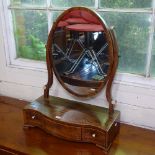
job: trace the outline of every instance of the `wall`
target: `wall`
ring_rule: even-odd
[[[117,75],[113,84],[112,90],[112,94],[113,98],[116,102],[115,108],[121,111],[121,122],[155,130],[155,120],[154,122],[155,114],[155,83],[154,79],[145,79],[145,77],[131,75],[121,74],[117,74]],[[38,97],[43,94],[43,87],[46,83],[47,79],[47,74],[46,69],[38,70],[32,69],[20,68],[17,66],[13,66],[7,63],[6,54],[7,49],[4,43],[6,38],[2,31],[2,27],[3,23],[0,19],[0,94],[30,101],[34,100]],[[50,92],[51,95],[77,100],[73,96],[69,95],[59,84],[55,78],[54,83],[52,88]],[[107,104],[104,95],[104,89],[98,96],[98,97],[91,100],[85,101],[84,102],[101,106],[107,106]]]

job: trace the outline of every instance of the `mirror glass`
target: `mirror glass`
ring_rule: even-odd
[[[102,89],[105,84],[110,70],[111,60],[110,48],[110,44],[107,33],[108,32],[105,24],[96,13],[88,9],[84,8],[73,8],[66,11],[59,17],[55,23],[53,30],[52,49],[52,54],[53,68],[56,76],[64,88],[73,94],[80,96],[90,96],[94,95]]]

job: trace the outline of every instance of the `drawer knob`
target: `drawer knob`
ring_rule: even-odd
[[[115,128],[117,125],[117,123],[115,123]]]
[[[33,119],[35,119],[35,116],[30,117]]]
[[[58,116],[55,116],[56,119],[60,119],[62,117]]]
[[[92,137],[95,138],[96,136],[95,132],[94,134],[93,132]]]

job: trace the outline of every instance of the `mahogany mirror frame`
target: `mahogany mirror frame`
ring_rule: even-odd
[[[95,12],[85,7],[73,7],[63,12],[57,19],[54,23],[50,32],[48,38],[46,46],[46,58],[48,74],[48,81],[44,89],[44,97],[45,99],[49,97],[49,90],[53,83],[53,72],[54,72],[58,80],[65,89],[70,93],[75,96],[80,97],[91,97],[99,93],[106,84],[106,97],[109,104],[109,113],[113,113],[113,107],[111,93],[111,87],[117,67],[118,63],[118,47],[116,41],[115,34],[114,36],[113,28],[109,28],[104,20]],[[53,63],[52,50],[52,46],[54,38],[54,33],[56,30],[58,24],[61,19],[70,12],[75,10],[83,10],[87,11],[92,15],[97,18],[102,25],[103,27],[107,43],[108,43],[109,65],[110,63],[108,70],[107,75],[103,84],[101,84],[97,90],[98,91],[93,92],[90,94],[86,94],[82,95],[77,93],[73,91],[67,87],[65,85],[56,71],[56,69]]]

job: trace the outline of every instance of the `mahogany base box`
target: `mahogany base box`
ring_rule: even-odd
[[[38,127],[48,133],[57,137],[76,142],[84,142],[93,143],[97,146],[102,148],[104,151],[108,151],[116,135],[118,134],[120,126],[119,120],[120,118],[120,111],[115,110],[113,114],[109,115],[107,108],[101,107],[96,106],[71,100],[59,98],[59,97],[50,96],[47,100],[42,96],[36,100],[25,107],[23,111],[24,117],[24,127]]]

